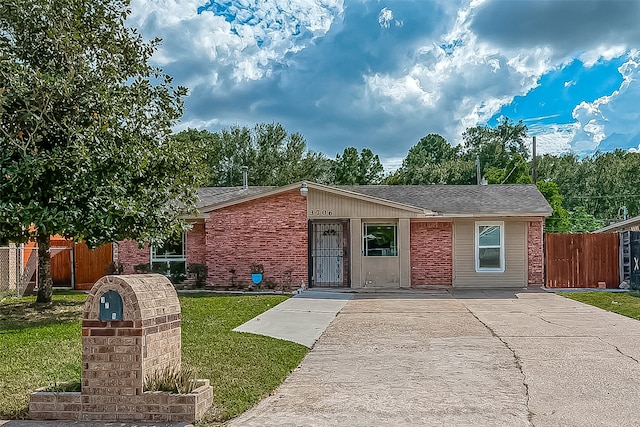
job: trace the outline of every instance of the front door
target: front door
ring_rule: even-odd
[[[313,286],[322,287],[338,287],[345,286],[346,281],[344,275],[345,268],[344,263],[344,235],[343,224],[339,222],[335,222],[327,223],[322,222],[318,223],[312,223],[312,240]]]

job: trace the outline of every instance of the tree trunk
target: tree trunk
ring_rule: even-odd
[[[51,275],[50,241],[50,236],[39,234],[37,238],[38,250],[38,290],[36,302],[39,303],[50,303],[52,299],[52,291],[53,283]]]

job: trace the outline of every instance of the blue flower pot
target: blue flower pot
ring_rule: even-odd
[[[262,282],[263,274],[259,273],[253,273],[251,274],[252,280],[252,282],[257,285]]]

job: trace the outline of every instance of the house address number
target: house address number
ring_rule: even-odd
[[[333,216],[333,212],[331,210],[321,209],[311,209],[310,212],[310,216]]]

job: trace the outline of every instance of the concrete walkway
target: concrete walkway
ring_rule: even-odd
[[[287,300],[234,329],[238,332],[246,332],[273,337],[295,342],[311,348],[334,319],[339,311],[353,298],[353,294],[325,291],[316,291],[308,290]]]
[[[603,426],[640,425],[640,322],[543,292],[482,291],[434,292],[419,294],[359,294],[345,306],[299,367],[274,394],[232,422],[231,426],[312,426],[335,425],[366,426],[409,425],[442,426]]]

